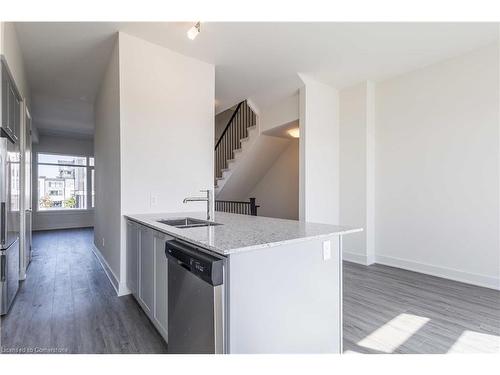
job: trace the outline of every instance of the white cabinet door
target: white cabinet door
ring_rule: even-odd
[[[154,251],[153,230],[143,226],[141,226],[140,245],[140,270],[139,297],[145,308],[146,312],[151,316],[154,309]]]
[[[168,265],[165,253],[165,243],[167,239],[173,239],[159,232],[155,232],[154,237],[155,259],[155,304],[154,317],[161,333],[165,340],[168,341],[168,334],[167,330],[168,324],[168,307],[167,303],[168,299]]]
[[[131,221],[127,221],[127,286],[133,295],[137,297],[138,295],[139,253],[139,229],[138,225]]]

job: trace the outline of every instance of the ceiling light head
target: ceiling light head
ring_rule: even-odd
[[[287,131],[288,135],[294,138],[299,138],[300,134],[300,132],[299,128],[294,128],[292,129],[291,129]]]
[[[200,22],[197,22],[195,25],[190,28],[187,32],[187,36],[190,40],[194,40],[200,32]]]

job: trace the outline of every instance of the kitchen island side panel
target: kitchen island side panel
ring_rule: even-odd
[[[260,250],[231,254],[228,260],[229,269],[228,328],[228,353],[340,353],[342,349],[342,284],[341,261],[341,235],[332,235],[331,237],[283,245]],[[329,259],[324,259],[323,242],[329,240],[331,244],[331,255]]]

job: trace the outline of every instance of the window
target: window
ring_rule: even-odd
[[[94,165],[94,158],[90,157],[38,153],[37,157],[38,165],[38,210],[42,211],[59,210],[86,209],[94,207],[94,183],[93,179]],[[88,183],[89,179],[91,183],[91,190],[88,189]],[[91,203],[89,208],[89,197]]]
[[[90,172],[91,190],[91,207],[94,208],[95,206],[95,186],[94,175],[95,177],[94,168],[94,157],[89,157],[89,168]]]

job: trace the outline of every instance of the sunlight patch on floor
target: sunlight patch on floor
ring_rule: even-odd
[[[358,343],[360,346],[371,349],[387,353],[391,353],[415,333],[430,320],[428,318],[410,314],[402,313],[382,326],[360,341]]]
[[[500,336],[493,335],[466,330],[460,335],[460,336],[449,350],[448,353],[500,353]]]

